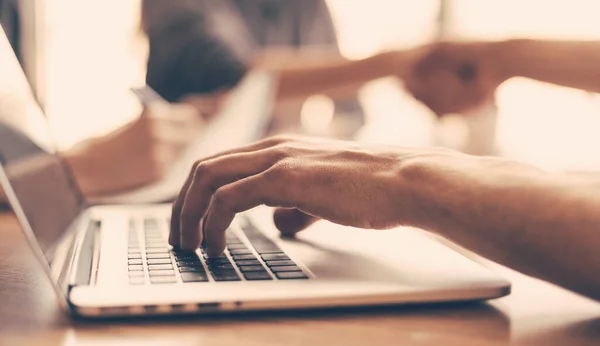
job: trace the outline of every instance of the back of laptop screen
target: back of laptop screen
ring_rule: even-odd
[[[14,208],[22,210],[46,258],[51,261],[53,248],[83,207],[83,200],[68,171],[61,161],[54,153],[54,144],[43,114],[33,96],[32,92],[3,31],[0,29],[0,159],[10,187],[4,186],[5,190],[12,190],[17,200],[11,199]]]

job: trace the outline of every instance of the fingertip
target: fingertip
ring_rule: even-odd
[[[178,246],[183,250],[188,251],[195,251],[200,245],[202,241],[202,235],[200,229],[200,223],[192,222],[194,223],[185,222],[187,223],[182,222],[181,224],[179,242]]]
[[[226,239],[225,230],[222,230],[213,228],[209,228],[209,226],[205,226],[205,232],[204,243],[208,257],[213,258],[218,257],[222,255],[226,247]]]
[[[211,237],[207,237],[206,240],[206,251],[209,258],[216,258],[221,256],[224,252],[226,246],[224,237],[225,237],[223,232],[223,239],[211,239]]]
[[[209,258],[217,258],[224,254],[224,248],[220,249],[216,249],[213,247],[208,247],[206,250],[207,254]]]
[[[178,248],[180,244],[179,241],[179,237],[174,237],[172,233],[169,236],[168,243],[175,248]]]
[[[180,243],[180,236],[179,231],[176,231],[172,228],[171,228],[169,233],[168,242],[171,246],[176,247],[178,247]]]

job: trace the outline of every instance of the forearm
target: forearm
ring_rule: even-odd
[[[485,257],[525,273],[551,282],[596,299],[600,299],[600,257],[597,252],[600,247],[600,188],[586,180],[570,178],[564,175],[543,172],[515,163],[505,164],[497,159],[476,159],[467,166],[433,166],[417,175],[413,175],[411,184],[415,189],[424,217],[421,226],[442,235],[463,246]],[[480,160],[490,160],[482,165]]]
[[[322,93],[334,96],[343,96],[357,89],[366,82],[379,78],[396,74],[398,65],[397,52],[386,52],[360,60],[348,60],[338,55],[331,54],[327,56],[322,54],[312,58],[303,58],[293,57],[277,61],[267,60],[258,64],[257,69],[265,69],[275,73],[279,76],[279,81],[277,95],[279,100],[306,97],[310,95]]]
[[[545,82],[596,92],[600,92],[600,42],[592,41],[556,41],[517,39],[492,44],[492,50],[496,51],[496,58],[498,62],[498,66],[505,78],[518,76],[530,78]]]

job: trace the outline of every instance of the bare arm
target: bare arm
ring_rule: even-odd
[[[525,165],[490,158],[484,159],[474,167],[467,167],[427,162],[415,166],[415,171],[405,174],[419,197],[422,208],[428,216],[422,227],[432,230],[481,255],[522,272],[548,281],[596,299],[600,299],[600,256],[598,252],[600,241],[600,180],[563,174],[542,172]]]
[[[380,53],[370,57],[358,60],[349,60],[342,57],[336,52],[311,52],[307,53],[289,52],[277,52],[273,54],[267,53],[258,58],[255,64],[255,69],[266,70],[276,73],[279,77],[278,100],[307,97],[313,94],[322,93],[334,96],[344,96],[355,91],[366,82],[379,78],[393,75],[401,77],[407,73],[416,56],[416,51],[393,51]]]
[[[498,67],[505,78],[517,76],[525,77],[556,84],[600,93],[600,41],[560,41],[517,39],[495,43],[496,47],[491,47],[498,52]]]

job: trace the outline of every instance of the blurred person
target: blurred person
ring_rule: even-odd
[[[373,79],[398,74],[396,70],[399,60],[403,66],[403,58],[398,58],[391,51],[358,61],[349,61],[343,58],[338,50],[336,34],[327,5],[324,0],[171,0],[142,0],[142,26],[149,40],[146,82],[169,101],[185,100],[192,103],[196,95],[210,95],[217,92],[220,97],[238,83],[247,72],[254,70],[267,70],[276,74],[278,78],[276,97],[279,106],[288,105],[281,116],[289,119],[299,112],[300,101],[313,94],[326,94],[332,97],[336,103],[336,108],[343,113],[362,113],[356,97],[356,91],[362,84]]]
[[[600,41],[570,41],[523,39],[512,39],[503,41],[489,42],[444,42],[432,44],[427,48],[428,52],[417,62],[411,72],[405,76],[407,89],[439,116],[451,113],[458,113],[472,110],[483,105],[492,98],[498,86],[512,77],[524,77],[555,84],[600,93]]]
[[[365,146],[357,143],[328,140],[275,137],[199,160],[194,166],[173,207],[169,242],[176,248],[193,251],[202,243],[210,257],[220,257],[226,246],[225,232],[236,214],[261,205],[275,207],[274,223],[284,236],[294,236],[319,218],[343,225],[371,229],[388,229],[400,226],[416,227],[435,233],[496,262],[600,301],[600,257],[597,252],[600,245],[600,180],[596,177],[583,177],[544,171],[533,166],[502,158],[473,156],[441,148],[396,147],[385,145]]]

